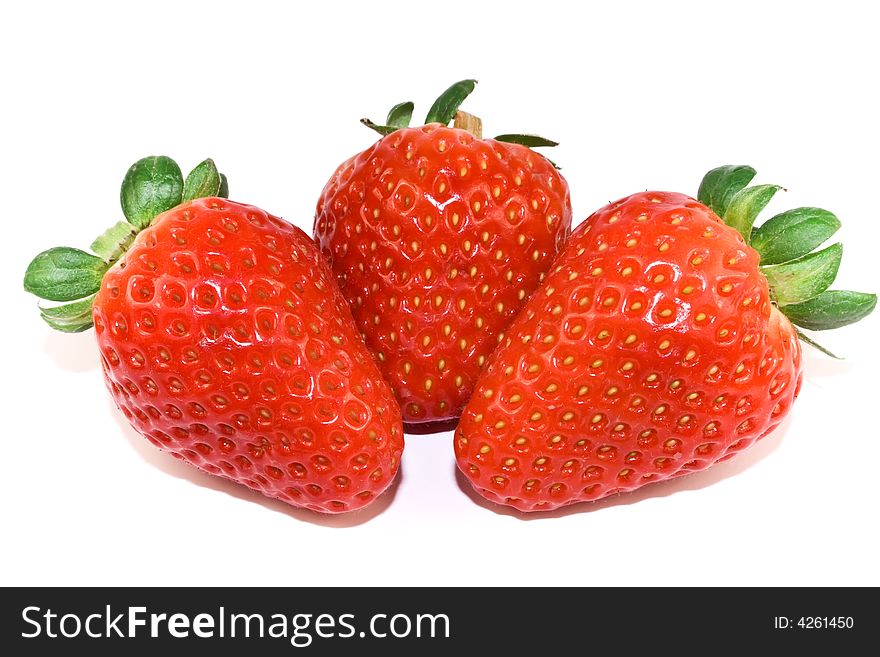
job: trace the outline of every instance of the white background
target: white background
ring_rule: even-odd
[[[759,170],[759,181],[786,185],[765,215],[799,205],[821,205],[839,214],[846,251],[838,286],[878,292],[878,65],[880,53],[871,3],[679,3],[605,3],[590,9],[573,2],[366,3],[294,2],[6,3],[0,12],[2,248],[2,421],[0,425],[0,584],[464,585],[805,584],[880,585],[878,521],[878,316],[823,338],[848,359],[837,363],[807,348],[805,384],[789,422],[751,451],[712,470],[608,501],[532,518],[482,504],[456,481],[450,434],[410,437],[396,489],[360,514],[331,518],[300,511],[196,471],[160,453],[130,429],[104,390],[92,334],[56,335],[39,320],[35,300],[20,289],[23,270],[34,253],[53,245],[87,246],[91,238],[120,217],[117,188],[129,163],[147,154],[171,154],[186,169],[210,155],[230,178],[233,199],[261,206],[310,230],[316,197],[336,165],[375,139],[358,118],[382,119],[391,104],[412,98],[420,120],[437,94],[455,80],[473,76],[481,82],[464,108],[483,117],[487,133],[534,131],[562,142],[552,155],[571,184],[576,223],[608,201],[651,187],[694,193],[703,171],[723,163],[750,163]]]

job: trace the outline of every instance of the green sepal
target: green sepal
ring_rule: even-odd
[[[386,136],[396,131],[398,128],[392,126],[382,125],[377,124],[367,118],[363,118],[359,121],[366,126],[372,129],[381,135]]]
[[[828,290],[805,302],[786,306],[780,309],[790,320],[794,324],[806,329],[819,331],[839,328],[859,321],[868,315],[875,309],[877,302],[877,295],[868,293],[842,290]]]
[[[229,198],[229,189],[228,180],[225,174],[220,174],[221,183],[217,195],[222,198]]]
[[[77,300],[97,292],[104,274],[110,265],[98,257],[80,250],[68,247],[56,247],[38,254],[29,264],[24,277],[24,289],[29,292],[43,299],[61,302]]]
[[[109,228],[92,242],[90,249],[98,256],[106,262],[111,263],[118,259],[128,248],[134,240],[136,233],[132,225],[124,221],[120,221]]]
[[[519,144],[530,148],[541,147],[553,147],[558,145],[558,142],[553,141],[536,135],[526,134],[504,134],[493,137],[496,141]]]
[[[129,222],[139,230],[145,228],[155,216],[180,204],[183,190],[183,177],[179,167],[175,161],[165,156],[149,156],[138,161],[129,168],[121,187],[120,198],[124,215]]]
[[[843,249],[842,244],[837,243],[822,250],[783,264],[760,267],[762,272],[768,280],[773,300],[780,306],[795,304],[812,299],[828,289],[836,277],[842,256]]]
[[[93,326],[92,309],[95,294],[86,298],[60,306],[48,307],[40,307],[40,313],[43,320],[53,329],[64,332],[73,333],[85,331]]]
[[[797,328],[795,328],[795,333],[800,340],[809,345],[828,356],[837,360],[843,360],[843,358],[837,355],[805,334]]]
[[[469,79],[457,82],[452,85],[438,97],[430,109],[425,120],[426,124],[438,122],[447,126],[454,117],[456,112],[461,104],[474,89],[478,81]]]
[[[745,188],[733,195],[726,210],[722,216],[725,223],[740,232],[747,243],[749,243],[753,224],[757,217],[781,187],[777,185],[764,184]]]
[[[804,256],[833,236],[842,224],[834,214],[824,209],[809,207],[802,207],[783,212],[766,221],[752,232],[750,244],[761,254],[761,263],[768,265],[783,263]]]
[[[748,185],[756,174],[756,169],[746,165],[726,165],[713,169],[706,173],[699,187],[698,200],[711,209],[720,217],[724,217],[733,196]]]
[[[391,108],[386,119],[386,125],[397,129],[409,127],[414,109],[414,104],[409,101],[398,104]]]
[[[200,163],[189,173],[184,182],[182,197],[182,202],[190,201],[199,198],[218,196],[221,186],[222,180],[215,164],[212,159],[208,158]]]

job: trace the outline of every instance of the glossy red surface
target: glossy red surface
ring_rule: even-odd
[[[340,166],[328,182],[318,202],[314,233],[337,277],[359,327],[396,394],[406,422],[416,424],[456,418],[471,395],[477,377],[504,330],[537,285],[570,232],[571,210],[567,183],[545,158],[523,146],[476,139],[468,132],[433,124],[422,127],[398,130]]]
[[[758,270],[759,255],[703,205],[679,193],[644,192],[603,207],[575,230],[553,269],[506,333],[505,343],[494,353],[461,419],[454,441],[458,466],[485,498],[526,511],[538,511],[633,490],[649,483],[704,469],[737,453],[774,429],[788,412],[801,384],[801,349],[790,322],[770,304],[766,279]]]
[[[105,275],[94,305],[95,327],[107,386],[130,423],[154,445],[212,474],[226,477],[291,504],[325,512],[349,511],[367,504],[392,483],[404,444],[400,414],[390,390],[358,334],[346,304],[313,242],[301,230],[256,208],[214,197],[190,202],[161,215],[137,237],[129,252]]]

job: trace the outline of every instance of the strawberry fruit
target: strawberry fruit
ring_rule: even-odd
[[[392,108],[385,126],[362,120],[384,136],[374,145],[343,163],[330,178],[318,202],[314,227],[315,239],[330,262],[360,330],[396,395],[409,431],[431,431],[458,417],[487,358],[501,339],[504,330],[542,278],[570,231],[571,213],[568,186],[553,164],[529,148],[556,144],[534,135],[505,135],[482,140],[480,119],[456,110],[476,84],[470,79],[452,85],[434,104],[423,127],[409,127],[413,103],[402,103]],[[456,128],[446,127],[454,116]]]
[[[803,379],[798,337],[816,344],[791,324],[810,329],[835,328],[861,319],[876,307],[876,295],[830,289],[842,256],[839,244],[814,252],[840,225],[832,214],[816,208],[801,208],[777,215],[752,232],[752,223],[779,187],[772,185],[747,186],[756,172],[748,166],[716,168],[704,178],[698,201],[679,193],[641,192],[600,209],[575,230],[547,277],[506,332],[505,341],[491,357],[455,432],[454,447],[459,468],[484,498],[525,511],[541,511],[639,488],[646,484],[701,470],[733,456],[773,430],[789,412]]]
[[[133,427],[157,447],[209,473],[225,477],[293,505],[327,513],[362,508],[389,486],[397,471],[403,446],[401,416],[390,390],[357,331],[345,301],[315,244],[301,230],[255,207],[229,201],[227,183],[208,159],[184,180],[173,159],[150,156],[132,166],[123,184],[121,199],[127,222],[119,222],[91,245],[96,255],[63,246],[36,256],[25,275],[25,288],[40,297],[66,304],[42,309],[44,320],[61,331],[85,331],[94,323],[105,379],[114,400]]]

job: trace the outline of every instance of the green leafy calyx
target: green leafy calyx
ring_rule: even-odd
[[[25,273],[24,282],[25,290],[45,300],[64,302],[76,300],[95,293],[99,289],[102,278],[108,267],[107,263],[99,257],[78,249],[67,247],[54,247],[39,254],[31,261]]]
[[[477,81],[471,78],[454,83],[437,98],[426,115],[425,123],[440,123],[447,126],[455,119],[454,127],[468,130],[478,138],[482,138],[481,128],[471,129],[472,125],[481,126],[481,122],[477,118],[462,112],[459,109],[464,100],[474,91]],[[378,123],[366,118],[360,119],[361,123],[383,136],[389,135],[400,129],[409,128],[414,110],[414,104],[408,101],[399,103],[391,108],[384,123]],[[496,141],[519,144],[530,148],[558,146],[558,142],[535,135],[529,134],[512,133],[495,136]],[[471,120],[461,121],[465,117]]]
[[[106,271],[124,255],[140,231],[149,226],[156,216],[186,201],[209,196],[228,197],[228,183],[210,159],[203,160],[184,180],[177,162],[165,156],[152,156],[141,159],[131,166],[125,176],[120,190],[120,199],[125,221],[119,221],[98,236],[90,246],[92,253],[70,247],[55,247],[38,254],[27,267],[23,282],[24,289],[43,300],[62,303],[62,305],[40,306],[40,315],[51,328],[64,332],[79,332],[92,327],[92,305]]]
[[[818,208],[805,207],[782,212],[768,220],[752,232],[750,243],[757,250],[761,257],[761,263],[765,265],[774,265],[790,261],[808,254],[833,236],[841,226],[840,222],[832,212]]]
[[[386,119],[386,125],[396,128],[404,128],[409,126],[414,109],[414,103],[409,101],[398,104],[391,108]]]
[[[180,168],[174,160],[165,156],[150,156],[140,160],[130,167],[123,181],[120,194],[121,205],[126,219],[138,230],[145,228],[155,216],[181,203],[184,183]]]
[[[843,248],[840,243],[818,249],[840,229],[840,222],[834,214],[821,208],[809,207],[796,208],[776,215],[757,227],[752,227],[759,215],[781,187],[765,184],[749,186],[757,172],[751,166],[727,165],[709,171],[704,177],[698,191],[698,199],[739,232],[743,237],[761,256],[761,270],[768,281],[772,301],[797,327],[798,336],[806,343],[835,358],[834,354],[817,343],[800,329],[825,330],[839,328],[863,319],[873,311],[877,302],[877,294],[830,289],[836,277],[842,260]]]
[[[756,175],[756,170],[750,166],[742,165],[726,165],[709,171],[704,177],[700,185],[698,193],[698,199],[710,208],[720,217],[724,217],[734,195],[746,187]]]
[[[40,307],[40,313],[42,318],[49,326],[58,331],[70,333],[82,332],[92,327],[92,307],[95,295],[91,295],[83,299],[62,305],[47,307]]]
[[[555,147],[559,143],[536,135],[526,134],[503,134],[495,137],[496,141],[519,144],[532,148],[537,147]]]
[[[217,196],[220,191],[222,183],[221,175],[212,159],[208,158],[195,167],[189,174],[185,180],[183,186],[182,200],[185,202],[199,198]]]

